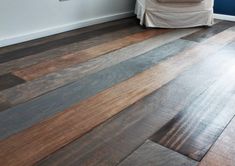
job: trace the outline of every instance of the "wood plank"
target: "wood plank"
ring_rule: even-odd
[[[148,140],[134,152],[127,158],[121,163],[118,166],[166,166],[172,166],[172,165],[176,166],[180,166],[184,165],[189,166],[195,166],[198,164],[197,162],[182,155],[178,153],[164,147],[153,142],[149,140]]]
[[[11,107],[11,104],[5,99],[0,97],[0,112],[7,109]]]
[[[93,74],[98,72],[102,70],[115,65],[129,59],[136,57],[149,51],[155,48],[178,39],[181,37],[196,31],[197,29],[185,29],[173,31],[153,38],[152,38],[140,43],[134,44],[119,50],[110,53],[89,61],[80,65],[65,69],[55,73],[52,73],[39,79],[33,81],[27,82],[16,87],[0,92],[0,96],[4,96],[7,100],[11,101],[12,105],[14,105],[25,102],[35,97],[39,96],[43,94],[70,83],[81,79],[85,76]],[[174,45],[170,44],[170,48],[165,49],[171,51],[175,49]],[[164,51],[164,47],[157,50],[165,55]],[[181,47],[177,44],[180,49]]]
[[[223,55],[229,54],[231,58],[230,59],[231,63],[233,61],[234,65],[228,69],[228,71],[216,82],[202,94],[184,110],[176,116],[168,123],[158,131],[151,137],[151,140],[171,149],[188,156],[193,159],[200,161],[208,151],[230,121],[235,114],[234,105],[230,104],[235,102],[235,96],[232,92],[234,91],[235,87],[235,80],[233,76],[235,75],[235,60],[233,56],[235,52],[234,46],[229,52],[229,50],[221,51],[220,54]]]
[[[144,29],[139,26],[134,26],[134,25],[127,27],[127,25],[123,25],[123,28],[120,29],[109,33],[107,32],[103,34],[98,35],[91,38],[85,39],[75,43],[64,46],[58,47],[55,49],[53,49],[46,51],[21,58],[4,63],[0,63],[0,75],[11,72],[11,71],[26,67],[35,64],[55,58],[61,56],[75,52],[79,50],[83,50],[97,45],[109,42],[113,40],[127,36],[138,32],[145,31],[145,29]]]
[[[0,146],[2,150],[0,161],[6,165],[31,165],[45,157],[78,138],[89,131],[96,126],[100,124],[129,106],[158,89],[176,77],[191,66],[199,62],[208,56],[216,52],[223,47],[235,37],[235,32],[229,31],[225,31],[200,45],[186,51],[178,55],[174,56],[143,72],[92,97],[58,114],[53,117],[42,122],[32,127],[14,135],[0,142]]]
[[[200,164],[200,166],[222,166],[220,165],[227,166],[233,166],[235,162],[234,155],[235,157],[235,120],[233,117],[233,119],[229,124],[217,141],[210,150],[207,154],[203,159]],[[235,105],[233,102],[233,109]]]
[[[185,72],[176,79],[149,96],[139,101],[130,107],[120,113],[85,135],[61,149],[57,151],[38,163],[39,166],[53,166],[76,165],[87,165],[91,166],[106,165],[116,165],[137,148],[148,138],[155,132],[161,128],[165,123],[169,121],[180,111],[187,107],[191,103],[203,92],[217,80],[227,71],[227,67],[233,65],[230,60],[230,57],[216,55],[206,59],[203,63],[199,63],[189,70]]]
[[[165,33],[169,32],[170,30],[165,29],[162,29],[158,30],[151,30],[135,34],[119,39],[106,43],[96,46],[90,48],[85,50],[76,52],[59,57],[49,61],[44,62],[15,71],[13,74],[19,77],[29,81],[37,78],[52,72],[54,72],[70,66],[79,64],[80,63],[88,61],[90,59],[95,58],[113,51],[117,50],[135,43],[143,41],[155,36]]]
[[[26,81],[18,77],[11,74],[6,74],[4,75],[0,75],[0,91],[2,91],[2,90],[10,88],[23,83]]]
[[[122,24],[128,24],[136,20],[137,22],[136,18],[132,17],[128,18],[113,21],[99,24],[94,25],[82,28],[77,29],[70,31],[57,34],[46,37],[41,38],[25,42],[13,45],[0,48],[0,54],[1,54],[14,51],[25,48],[35,46],[37,45],[46,43],[50,41],[53,41],[67,37],[68,37],[84,33],[93,31],[99,29]]]
[[[68,45],[77,42],[86,40],[95,36],[97,36],[108,33],[117,31],[118,30],[126,28],[133,26],[137,26],[138,25],[136,21],[137,20],[131,20],[130,23],[126,24],[121,24],[113,26],[107,27],[103,27],[105,28],[95,30],[90,32],[87,32],[80,34],[67,37],[53,41],[48,41],[50,42],[40,44],[35,46],[28,47],[13,51],[1,54],[0,55],[0,63],[2,63],[17,59],[25,57],[31,55],[39,53],[52,49],[59,48],[57,47]]]
[[[222,21],[217,23],[211,27],[205,27],[201,30],[199,31],[184,37],[183,39],[197,42],[201,42],[221,32],[231,27],[235,26],[235,23],[233,22],[226,21]]]
[[[134,58],[128,60],[106,69],[83,78],[73,83],[46,94],[26,103],[17,106],[10,109],[6,110],[0,114],[0,126],[3,126],[0,129],[0,137],[1,139],[19,131],[29,127],[36,123],[54,115],[59,112],[60,112],[74,104],[86,99],[114,85],[130,78],[137,74],[142,72],[148,69],[167,57],[169,57],[185,49],[193,44],[187,41],[177,40],[177,41],[167,44],[161,47],[155,49],[141,56]],[[13,93],[13,97],[21,97],[23,93]],[[30,91],[26,89],[22,91]],[[16,89],[20,90],[18,87]],[[53,105],[50,103],[54,103]]]

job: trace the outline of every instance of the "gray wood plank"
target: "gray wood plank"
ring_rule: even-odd
[[[148,140],[120,164],[117,166],[195,166],[199,163],[195,161],[174,151],[173,151],[153,142],[149,140]]]
[[[217,80],[227,71],[227,67],[233,65],[230,61],[229,57],[216,55],[200,64],[195,65],[194,67],[184,73],[176,79],[149,96],[143,99],[104,123],[87,134],[39,162],[38,165],[44,166],[83,165],[92,165],[96,166],[101,165],[116,165],[137,148],[156,131],[160,129],[164,124],[174,117],[177,113],[185,108],[197,98],[203,92]]]
[[[164,44],[171,42],[181,37],[194,32],[199,29],[187,29],[185,30],[178,30],[164,34],[137,44],[135,44],[130,46],[116,51],[94,59],[90,60],[87,62],[80,65],[76,65],[70,68],[65,69],[55,73],[50,74],[46,76],[36,80],[28,82],[19,86],[0,92],[0,96],[3,96],[10,101],[14,105],[25,102],[31,99],[53,90],[60,87],[73,82],[80,79],[85,76],[92,74],[122,62],[129,59],[136,57]]]
[[[100,92],[135,75],[145,70],[146,70],[160,62],[160,61],[181,51],[193,45],[194,43],[182,40],[178,40],[155,49],[147,53],[137,57],[133,58],[101,71],[83,78],[80,80],[63,87],[27,102],[17,106],[9,109],[0,113],[0,126],[2,126],[0,129],[0,139],[6,138],[8,136],[20,131],[33,125],[60,112],[74,104],[79,102]]]

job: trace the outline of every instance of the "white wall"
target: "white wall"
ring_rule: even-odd
[[[32,39],[57,33],[64,31],[73,29],[84,26],[90,25],[95,23],[107,21],[119,18],[128,16],[133,11],[134,7],[135,0],[72,0],[61,2],[58,0],[0,0],[0,46],[12,44]]]

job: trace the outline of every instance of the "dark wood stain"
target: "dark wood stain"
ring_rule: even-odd
[[[235,100],[235,94],[233,93],[235,89],[235,80],[234,78],[235,70],[234,66],[227,68],[227,72],[223,76],[204,92],[193,102],[151,137],[151,140],[171,149],[188,156],[196,160],[200,161],[208,151],[213,144],[219,136],[235,114],[234,106]],[[234,58],[231,58],[235,50],[230,52],[230,60],[235,64]],[[223,52],[222,50],[219,54],[224,55],[228,54],[228,49]]]
[[[0,82],[0,112],[0,165],[15,166],[35,165],[42,166],[71,166],[84,165],[88,166],[135,165],[157,165],[196,166],[200,160],[199,166],[234,166],[235,144],[234,140],[235,112],[235,56],[235,29],[230,27],[235,25],[231,22],[223,21],[210,28],[206,28],[196,33],[192,34],[202,28],[177,30],[149,39],[155,32],[168,31],[160,29],[155,30],[141,28],[135,18],[131,18],[72,31],[0,49]],[[32,78],[36,80],[27,82],[11,74],[32,65],[36,67],[38,63],[47,69],[53,66],[57,69]],[[73,60],[74,53],[85,51],[90,50],[88,57]],[[57,61],[59,57],[66,57],[68,61]],[[138,42],[131,37],[138,35]],[[184,40],[178,39],[189,34]],[[126,42],[131,46],[124,48]],[[126,35],[127,41],[122,40]],[[114,44],[115,40],[120,41]]]
[[[230,31],[214,37],[201,45],[192,48],[188,50],[159,63],[159,64],[127,80],[99,93],[94,96],[75,105],[58,114],[53,117],[35,125],[0,142],[0,146],[3,150],[1,154],[0,162],[10,166],[31,165],[37,162],[52,153],[56,151],[90,131],[95,127],[104,122],[108,119],[130,106],[144,97],[152,93],[163,86],[167,84],[193,65],[198,63],[212,54],[225,45],[234,37],[234,32]],[[216,39],[217,44],[223,42],[223,44],[214,46],[209,45]],[[200,49],[205,48],[204,44],[208,45],[206,50],[202,53]],[[12,157],[17,155],[17,159]]]
[[[155,49],[147,53],[137,57],[128,60],[101,71],[80,79],[80,80],[55,90],[44,95],[22,104],[4,111],[0,116],[0,126],[5,126],[0,129],[0,138],[2,139],[14,133],[18,132],[35,124],[60,112],[74,104],[84,100],[112,86],[128,79],[144,71],[157,64],[162,60],[167,57],[172,56],[193,45],[194,44],[187,41],[182,40],[178,40]],[[13,93],[12,95],[17,98],[25,97],[20,93]],[[17,110],[22,110],[20,112]]]
[[[184,37],[182,39],[198,42],[202,42],[211,37],[231,27],[235,26],[235,23],[233,22],[226,21],[222,21],[222,22],[217,23],[211,27],[205,27],[201,30],[199,31]]]
[[[6,74],[4,75],[0,75],[0,91],[2,91],[2,90],[10,88],[23,83],[26,81],[18,77],[11,74]]]
[[[160,129],[164,124],[172,119],[177,113],[185,108],[197,98],[203,92],[224,74],[227,70],[226,66],[231,66],[230,59],[229,57],[221,56],[216,56],[208,59],[204,62],[197,65],[185,72],[179,77],[149,96],[144,98],[98,127],[65,147],[50,155],[46,158],[38,163],[39,166],[53,166],[76,165],[87,165],[91,166],[106,165],[116,165],[137,148],[156,131]]]
[[[126,159],[121,163],[118,166],[166,166],[195,166],[198,164],[197,162],[186,157],[178,153],[164,147],[153,142],[148,140],[140,147],[134,152]]]
[[[0,97],[0,112],[5,110],[11,107],[10,101],[9,103],[6,99]]]
[[[72,36],[62,38],[54,41],[50,41],[46,43],[44,43],[34,46],[24,48],[10,52],[0,54],[0,63],[2,63],[17,59],[42,52],[62,46],[69,45],[69,44],[81,41],[86,40],[95,36],[101,35],[107,33],[116,31],[121,29],[126,28],[133,26],[136,26],[137,24],[136,20],[129,20],[131,21],[127,24],[123,24],[107,27],[89,32],[87,32],[80,34]]]

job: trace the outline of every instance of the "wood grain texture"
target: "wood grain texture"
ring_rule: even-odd
[[[134,76],[135,75],[144,71],[155,65],[164,59],[180,52],[193,44],[194,43],[182,40],[178,40],[171,43],[162,46],[142,55],[128,60],[106,69],[83,78],[73,83],[39,97],[31,101],[22,104],[11,109],[6,110],[0,114],[0,126],[3,126],[0,129],[0,137],[1,139],[19,131],[29,127],[39,122],[60,112],[74,104],[86,99],[116,84],[126,80]],[[16,96],[17,92],[12,95]],[[22,93],[17,95],[22,96]]]
[[[203,159],[199,165],[200,166],[222,166],[220,165],[227,166],[234,166],[235,160],[234,158],[235,154],[235,122],[234,117],[233,119],[229,124],[217,141],[210,150],[207,154]],[[235,105],[233,102],[233,106]]]
[[[161,35],[162,34],[171,31],[166,29],[161,29],[159,30],[150,30],[125,37],[96,46],[90,48],[82,51],[76,52],[59,57],[52,60],[40,63],[20,70],[13,72],[13,74],[19,77],[29,81],[40,77],[49,73],[57,71],[70,66],[78,64],[108,53],[117,50],[135,43],[143,41],[148,39],[157,35]]]
[[[196,160],[200,161],[208,151],[213,144],[219,136],[235,114],[234,105],[235,107],[235,94],[233,93],[235,89],[235,80],[233,76],[235,73],[235,60],[233,56],[235,52],[234,47],[231,51],[227,49],[218,53],[224,56],[230,56],[230,60],[233,65],[227,68],[227,72],[216,82],[203,93],[192,103],[186,109],[181,112],[162,128],[156,133],[151,137],[151,140],[171,149],[188,156]]]
[[[18,77],[11,74],[6,74],[4,75],[0,75],[0,91],[2,91],[2,90],[10,88],[23,83],[26,81]]]
[[[97,58],[88,61],[77,66],[75,66],[59,71],[29,82],[27,82],[16,87],[0,92],[0,96],[4,97],[8,100],[14,105],[25,102],[31,99],[70,83],[81,79],[86,76],[93,74],[127,60],[141,55],[155,48],[178,39],[181,37],[194,32],[199,29],[184,29],[182,30],[178,30],[167,33],[147,40],[121,49],[107,54]],[[159,49],[160,52],[165,55],[163,48]],[[167,50],[173,50],[173,44],[170,49],[167,46]]]
[[[158,89],[176,77],[191,66],[202,60],[220,49],[230,41],[234,39],[235,32],[229,31],[224,32],[215,36],[206,42],[189,50],[185,51],[178,55],[174,56],[143,72],[94,96],[68,109],[63,112],[32,127],[14,135],[0,142],[0,146],[2,150],[0,161],[6,165],[31,165],[52,153],[91,130],[91,129],[100,124],[129,106]],[[215,40],[213,46],[211,42]],[[201,50],[204,50],[202,54]]]
[[[233,22],[226,21],[222,21],[217,23],[211,27],[205,27],[201,30],[199,31],[189,35],[183,38],[183,39],[197,42],[201,42],[221,32],[225,30],[234,26],[235,26],[235,23]]]
[[[127,24],[121,24],[113,26],[108,27],[104,27],[104,28],[91,31],[76,35],[65,37],[61,39],[58,39],[54,41],[48,41],[47,43],[43,43],[38,45],[24,48],[10,52],[0,54],[0,63],[2,63],[16,59],[39,53],[46,51],[50,49],[54,49],[59,47],[62,46],[68,45],[76,42],[83,41],[87,39],[92,38],[95,36],[101,35],[107,33],[113,32],[121,29],[133,26],[136,26],[137,24],[136,20],[132,20]]]
[[[91,38],[84,39],[78,42],[64,46],[62,46],[39,53],[24,57],[4,63],[0,63],[0,75],[6,73],[35,64],[55,58],[61,56],[86,49],[90,48],[97,45],[109,42],[128,35],[143,31],[145,31],[145,30],[137,25],[128,25],[124,24],[124,26],[118,30],[113,30],[115,31],[108,33],[107,31],[106,33],[91,37]]]
[[[199,163],[182,155],[178,153],[164,147],[153,142],[149,140],[148,139],[147,141],[121,163],[118,166],[166,166],[195,166]]]
[[[25,42],[13,45],[0,48],[0,54],[1,54],[14,51],[25,48],[39,45],[40,44],[44,44],[48,42],[53,41],[67,37],[68,37],[81,34],[84,33],[90,32],[99,29],[106,28],[112,26],[123,24],[128,24],[134,20],[136,19],[132,17],[129,18],[127,18],[113,21],[99,24],[94,25],[70,31],[57,34],[46,37],[41,38]]]
[[[84,165],[94,166],[105,165],[116,165],[143,143],[148,138],[155,132],[161,128],[164,124],[172,119],[177,113],[185,108],[197,98],[203,92],[217,80],[227,71],[228,67],[233,65],[230,60],[230,57],[216,55],[210,57],[203,62],[193,66],[191,69],[185,72],[176,79],[158,90],[151,95],[141,100],[112,118],[93,130],[65,147],[50,155],[46,158],[38,163],[39,166],[43,166]]]

